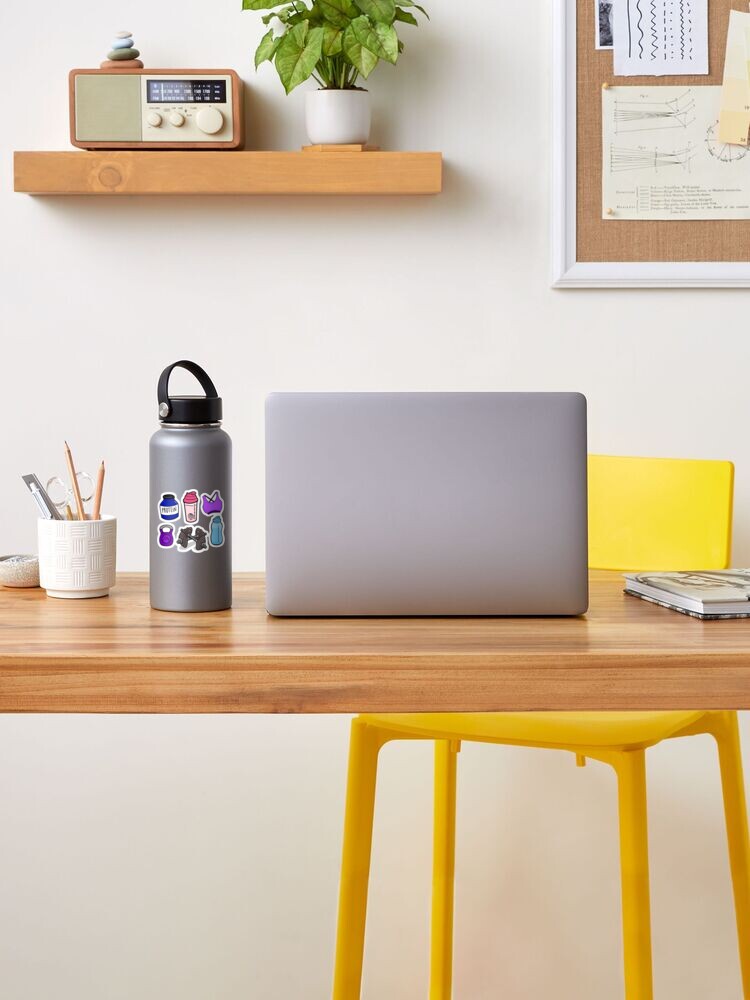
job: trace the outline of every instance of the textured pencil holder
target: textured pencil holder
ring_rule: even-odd
[[[116,551],[116,532],[117,522],[115,517],[104,515],[100,520],[76,521],[38,520],[38,541],[40,586],[46,590],[48,596],[60,598],[89,598],[106,596],[115,583]]]

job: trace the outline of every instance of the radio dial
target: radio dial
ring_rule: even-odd
[[[181,127],[184,123],[185,119],[184,115],[177,111],[172,111],[169,116],[169,122],[172,126],[177,127]]]
[[[148,124],[153,127],[160,127],[162,123],[162,115],[157,112],[153,111],[148,114],[147,119]]]
[[[196,119],[196,123],[199,129],[203,132],[210,135],[216,134],[223,128],[224,120],[222,113],[214,107],[207,107],[199,110]]]

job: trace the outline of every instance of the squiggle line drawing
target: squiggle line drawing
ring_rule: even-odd
[[[643,14],[641,7],[641,0],[636,0],[636,8],[638,12],[638,16],[637,27],[640,34],[639,43],[638,41],[640,57],[643,58],[643,43],[644,33],[641,26],[642,22]]]
[[[628,57],[632,62],[652,65],[663,60],[686,65],[693,60],[695,52],[695,12],[696,2],[702,7],[702,0],[622,0],[627,21],[628,41]]]
[[[681,58],[684,59],[685,49],[685,19],[684,0],[680,0],[680,46]]]

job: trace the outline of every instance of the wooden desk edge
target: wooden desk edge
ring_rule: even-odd
[[[746,652],[725,653],[708,662],[700,657],[635,655],[622,652],[581,662],[580,656],[562,654],[553,667],[548,660],[522,654],[466,654],[458,671],[455,656],[324,656],[262,657],[249,663],[245,657],[222,658],[221,667],[209,666],[210,657],[190,657],[172,665],[163,661],[115,660],[111,662],[31,658],[25,664],[0,662],[0,712],[192,714],[213,713],[316,713],[471,711],[739,709],[750,708],[750,680]]]

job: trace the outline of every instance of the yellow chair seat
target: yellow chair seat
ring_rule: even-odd
[[[360,717],[364,723],[388,730],[430,739],[456,738],[460,740],[533,746],[627,749],[646,748],[674,735],[698,721],[706,713],[699,711],[655,712],[585,712],[400,714],[364,715]]]

